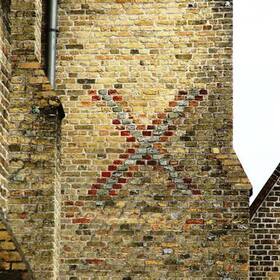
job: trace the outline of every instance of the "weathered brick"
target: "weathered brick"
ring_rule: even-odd
[[[3,201],[14,234],[36,279],[81,279],[93,277],[97,279],[218,279],[222,278],[247,279],[248,269],[248,203],[250,185],[232,148],[232,49],[232,7],[224,7],[223,1],[208,1],[196,0],[191,3],[176,1],[119,0],[115,1],[59,1],[59,31],[57,57],[57,92],[53,91],[44,73],[44,9],[46,1],[12,1],[12,10],[10,16],[11,28],[3,33],[1,24],[0,34],[6,36],[0,47],[5,54],[4,62],[0,61],[3,80],[0,91],[4,101],[3,125],[4,152],[0,159],[1,180]],[[264,237],[256,246],[273,246],[267,233],[278,228],[276,224],[272,227],[260,227],[256,233]],[[18,251],[3,238],[4,256],[18,257]],[[24,267],[22,261],[8,262],[2,264],[4,269],[21,271]],[[276,249],[255,247],[254,251],[269,252],[268,256],[277,257]],[[269,209],[276,199],[270,199],[261,209],[270,220]],[[64,122],[60,122],[63,115],[58,95],[62,96],[63,104],[68,117]],[[263,259],[261,264],[269,266],[273,259]]]

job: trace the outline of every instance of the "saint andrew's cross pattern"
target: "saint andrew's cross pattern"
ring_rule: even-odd
[[[114,160],[112,164],[108,165],[106,171],[101,171],[100,175],[88,191],[88,195],[99,196],[109,195],[116,196],[118,192],[134,175],[133,173],[137,171],[139,166],[147,165],[155,167],[159,166],[169,174],[170,186],[179,189],[182,194],[188,195],[192,194],[197,195],[202,193],[192,184],[191,178],[180,177],[177,170],[181,169],[171,164],[175,162],[165,149],[162,149],[162,143],[167,141],[174,135],[177,128],[176,124],[176,120],[185,116],[185,108],[189,106],[194,107],[198,106],[204,99],[207,94],[207,90],[203,89],[190,91],[180,90],[173,101],[169,102],[169,107],[162,113],[157,113],[155,119],[153,119],[151,125],[136,125],[134,118],[129,114],[130,110],[122,105],[122,96],[114,89],[108,90],[104,89],[99,91],[93,90],[89,90],[93,102],[103,101],[111,110],[117,114],[117,118],[112,120],[112,124],[120,131],[120,135],[126,138],[126,142],[133,143],[137,143],[134,148],[128,148],[125,153],[120,153],[118,159]]]

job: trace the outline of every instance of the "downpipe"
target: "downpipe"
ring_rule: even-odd
[[[48,39],[48,61],[47,74],[51,85],[55,90],[56,68],[56,51],[57,31],[58,33],[57,26],[57,11],[58,5],[57,0],[50,0],[49,3],[49,18]]]

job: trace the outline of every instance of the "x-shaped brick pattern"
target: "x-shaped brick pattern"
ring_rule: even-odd
[[[185,117],[185,108],[189,106],[197,107],[207,94],[207,90],[204,89],[188,92],[184,90],[180,90],[173,101],[169,102],[169,107],[161,113],[157,113],[155,118],[150,125],[137,125],[128,108],[124,106],[123,97],[114,89],[105,89],[97,91],[92,89],[89,93],[93,101],[104,101],[111,110],[117,114],[117,118],[112,120],[112,124],[120,131],[120,135],[126,138],[126,142],[131,143],[137,143],[134,148],[129,148],[116,159],[108,166],[106,171],[102,171],[96,183],[92,184],[88,192],[89,195],[105,195],[116,196],[118,192],[130,179],[134,177],[134,172],[139,172],[139,166],[147,165],[155,167],[159,166],[169,174],[170,186],[180,189],[181,193],[186,195],[193,194],[200,194],[200,191],[195,187],[190,188],[191,178],[181,177],[177,170],[181,168],[175,167],[177,161],[170,156],[165,149],[162,149],[162,143],[167,141],[174,135],[177,128],[175,121],[179,118]]]

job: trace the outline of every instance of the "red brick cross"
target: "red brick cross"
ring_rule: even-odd
[[[100,91],[92,90],[89,93],[93,101],[105,101],[106,105],[111,107],[112,111],[118,113],[118,118],[112,120],[112,124],[114,124],[116,129],[120,132],[120,136],[126,137],[126,142],[134,144],[133,148],[127,148],[126,152],[119,154],[118,158],[108,165],[106,170],[101,172],[96,183],[93,183],[87,194],[94,196],[98,194],[103,195],[109,194],[111,196],[117,195],[119,190],[133,177],[135,172],[139,172],[139,166],[147,165],[153,166],[156,170],[159,166],[168,172],[171,182],[169,186],[174,188],[176,186],[182,190],[186,194],[200,194],[200,192],[192,182],[191,178],[180,178],[177,171],[181,168],[176,160],[172,159],[162,147],[162,143],[168,141],[174,134],[177,128],[175,121],[180,117],[184,116],[184,110],[187,105],[191,107],[197,107],[207,94],[206,90],[202,89],[191,94],[184,90],[180,90],[173,101],[169,102],[169,106],[161,113],[158,112],[150,125],[137,125],[131,115],[127,104],[114,88],[109,90],[98,90]]]

